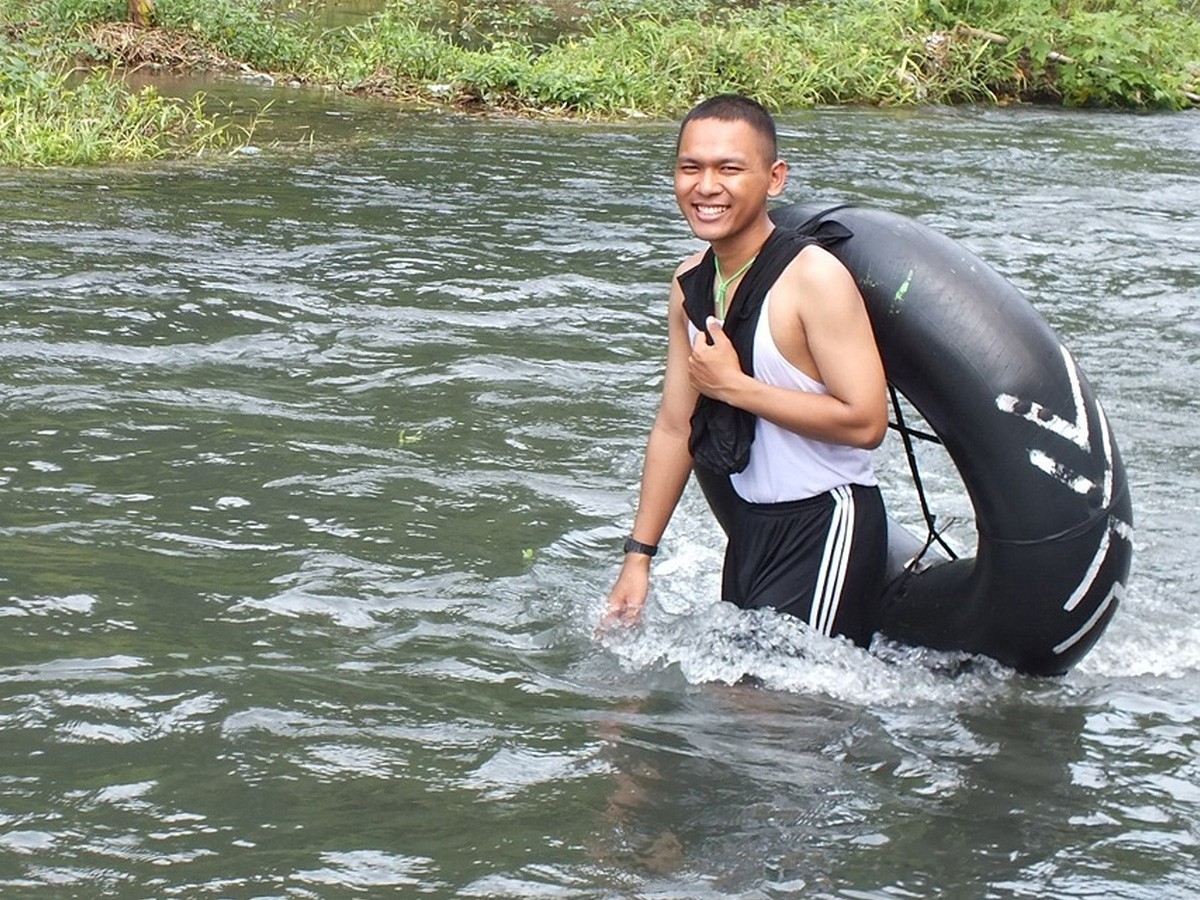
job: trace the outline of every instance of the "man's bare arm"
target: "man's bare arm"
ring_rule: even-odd
[[[698,340],[690,361],[691,382],[702,393],[748,411],[789,430],[825,442],[872,449],[881,442],[887,427],[886,380],[865,306],[849,273],[828,252],[804,250],[804,264],[790,266],[772,290],[772,303],[785,302],[799,320],[795,330],[805,353],[829,394],[818,394],[765,385],[742,372],[731,342],[717,329],[712,347]]]
[[[632,533],[635,540],[652,545],[658,544],[677,505],[691,473],[692,461],[688,447],[691,415],[698,397],[687,376],[687,360],[690,351],[681,291],[674,280],[669,301],[669,333],[668,356],[661,403],[647,443],[638,506]],[[631,553],[626,555],[621,571],[609,597],[604,620],[631,623],[637,619],[648,595],[650,558],[642,554]]]

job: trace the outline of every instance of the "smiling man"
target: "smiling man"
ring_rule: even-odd
[[[647,444],[638,507],[620,574],[609,596],[605,621],[631,623],[638,619],[649,592],[650,562],[693,470],[727,538],[721,598],[744,608],[772,607],[808,621],[816,630],[867,645],[875,629],[886,554],[886,520],[869,453],[882,440],[887,424],[885,378],[866,310],[850,273],[814,239],[773,226],[767,201],[783,192],[788,168],[778,157],[775,121],[760,104],[738,95],[720,95],[700,103],[685,116],[679,131],[674,181],[677,204],[696,236],[710,245],[679,265],[669,294],[668,351],[662,401]]]

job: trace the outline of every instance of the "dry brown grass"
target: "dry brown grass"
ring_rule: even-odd
[[[129,22],[115,23],[92,24],[84,31],[83,39],[91,48],[87,62],[103,62],[132,70],[147,68],[161,70],[234,72],[245,71],[245,66],[202,44],[185,34],[167,29],[141,27]]]

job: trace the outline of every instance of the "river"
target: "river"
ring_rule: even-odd
[[[1129,592],[1097,648],[1066,677],[1041,681],[883,644],[871,652],[812,637],[787,620],[739,614],[716,603],[721,548],[703,500],[690,488],[665,543],[645,624],[628,632],[595,631],[633,509],[641,450],[660,388],[665,288],[674,264],[695,246],[669,195],[673,126],[647,121],[613,125],[469,118],[279,89],[259,154],[82,171],[0,172],[0,887],[7,897],[332,898],[358,896],[618,898],[1186,898],[1200,894],[1200,595],[1200,317],[1200,118],[1025,109],[815,110],[781,119],[782,146],[793,165],[787,200],[858,201],[913,216],[963,242],[1026,293],[1071,349],[1101,398],[1128,466],[1137,528]],[[970,508],[950,466],[924,449],[931,501],[969,553]],[[918,521],[899,442],[890,437],[877,456],[889,508]],[[311,130],[312,146],[271,144]]]

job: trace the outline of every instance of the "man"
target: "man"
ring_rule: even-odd
[[[778,157],[774,120],[760,104],[737,95],[721,95],[700,103],[683,119],[678,138],[674,183],[677,204],[695,235],[710,245],[678,266],[669,296],[669,341],[662,400],[646,449],[638,509],[620,573],[609,597],[604,621],[630,623],[638,619],[649,591],[650,562],[693,469],[728,539],[721,597],[744,608],[771,607],[802,618],[822,633],[844,635],[865,647],[874,632],[886,556],[886,521],[869,454],[882,440],[887,424],[885,377],[865,307],[849,272],[814,240],[776,229],[768,214],[768,201],[784,189],[788,165]]]

